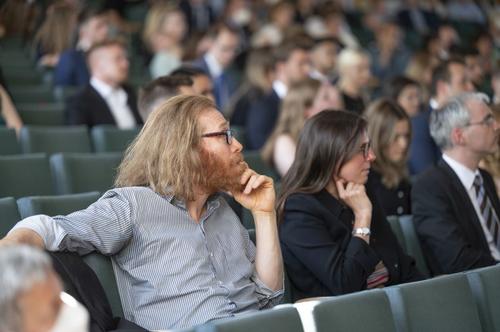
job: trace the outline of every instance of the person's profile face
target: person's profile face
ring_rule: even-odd
[[[210,78],[206,75],[197,75],[193,77],[192,76],[193,82],[192,88],[195,94],[197,94],[205,96],[209,98],[213,101],[215,101],[215,98],[213,92],[213,84]]]
[[[93,61],[95,64],[92,71],[96,73],[101,78],[110,83],[119,85],[125,82],[128,77],[129,63],[125,49],[119,45],[110,45],[94,51],[92,55]]]
[[[357,149],[354,154],[352,158],[351,158],[341,166],[338,175],[334,177],[334,180],[338,180],[340,179],[348,183],[350,182],[358,184],[365,184],[368,178],[369,170],[370,172],[371,163],[375,160],[375,156],[370,146],[370,141],[365,131],[362,137],[359,141]]]

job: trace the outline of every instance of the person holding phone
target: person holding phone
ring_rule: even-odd
[[[337,295],[406,282],[420,280],[421,276],[413,259],[404,253],[393,234],[382,210],[365,187],[371,165],[375,158],[367,132],[367,125],[364,119],[350,112],[320,112],[307,121],[298,141],[295,160],[289,171],[282,180],[282,190],[277,203],[281,247],[287,272],[294,289],[294,300],[312,297]]]

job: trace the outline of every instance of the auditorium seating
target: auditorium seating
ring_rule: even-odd
[[[6,197],[4,198],[0,198],[0,238],[4,237],[17,222],[21,219],[18,210],[15,199],[12,197]]]
[[[91,143],[85,126],[63,127],[49,127],[25,126],[21,129],[20,140],[23,153],[36,153],[41,152],[50,154],[60,152],[68,152],[91,153]]]
[[[114,126],[104,125],[100,125],[92,128],[91,132],[91,136],[93,145],[96,152],[124,152],[128,146],[137,135],[140,129],[141,128],[127,129],[119,129]]]
[[[489,332],[500,331],[500,289],[499,285],[500,279],[500,266],[496,266],[483,268],[467,272],[467,277],[478,308],[482,326],[484,332]]]
[[[4,155],[19,154],[21,151],[16,137],[16,133],[14,129],[12,129],[4,127],[0,127],[0,155]]]
[[[430,271],[427,266],[417,234],[415,228],[411,214],[406,216],[399,216],[399,222],[405,244],[403,247],[407,253],[415,259],[417,267],[422,274],[426,277],[430,277]]]

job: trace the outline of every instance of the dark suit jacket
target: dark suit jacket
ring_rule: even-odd
[[[256,150],[261,148],[271,134],[276,124],[280,109],[281,101],[273,88],[271,92],[263,96],[259,99],[251,102],[247,115],[246,126],[246,141],[247,145],[246,148],[250,150]]]
[[[55,86],[83,86],[87,84],[91,78],[88,70],[84,52],[80,50],[71,49],[62,53],[55,69],[53,81]]]
[[[389,285],[421,279],[421,275],[416,268],[414,260],[403,252],[382,212],[374,200],[371,229],[372,233],[369,244],[357,237],[352,236],[353,223],[354,217],[353,212],[342,204],[325,190],[315,194],[294,194],[289,197],[285,204],[283,220],[279,227],[281,246],[284,260],[291,283],[295,286],[294,296],[296,300],[307,297],[328,296],[360,291],[366,288],[366,282],[368,277],[374,270],[378,262],[382,260],[389,273]]]
[[[89,128],[99,124],[106,124],[117,125],[106,102],[96,90],[88,83],[84,88],[75,95],[69,98],[66,105],[66,123],[70,125],[87,125]],[[127,86],[123,86],[123,88],[127,94],[128,98],[127,103],[138,125],[143,124],[137,108],[137,100],[133,89]]]
[[[435,275],[453,273],[495,264],[496,262],[492,257],[480,222],[469,196],[456,174],[444,160],[440,160],[438,164],[420,175],[414,184],[412,192],[412,205],[416,230],[421,242],[423,252],[431,271]],[[491,176],[485,170],[480,170],[484,183],[485,190],[497,214],[500,215],[500,205]]]
[[[430,115],[433,110],[429,106],[429,109],[420,113],[411,119],[412,135],[410,146],[409,167],[410,173],[413,175],[420,173],[429,167],[436,164],[436,162],[441,158],[441,152],[434,141],[430,134],[430,130],[429,125]]]

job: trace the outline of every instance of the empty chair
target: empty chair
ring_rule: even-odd
[[[500,277],[500,265],[497,265],[468,272],[467,274],[468,280],[478,307],[482,326],[484,332],[489,332],[500,331],[500,289],[499,285]]]
[[[92,128],[91,132],[91,136],[93,145],[96,152],[123,152],[133,140],[137,135],[141,128],[127,129],[118,129],[117,127],[109,125],[99,125]]]
[[[395,332],[396,328],[393,318],[389,301],[384,291],[380,290],[373,290],[334,297],[322,301],[313,308],[313,316],[317,332],[327,332],[331,331],[340,332],[367,331],[376,332]]]
[[[51,85],[46,84],[39,84],[39,77],[27,75],[23,76],[19,75],[19,79],[24,84],[11,87],[10,90],[13,100],[16,105],[19,103],[51,103],[56,101],[53,94]],[[22,81],[26,78],[26,81]],[[7,82],[11,82],[8,79]]]
[[[391,287],[385,289],[391,303],[391,307],[398,331],[417,332],[423,331],[430,332],[459,332],[482,331],[477,307],[465,274],[454,274],[438,277],[433,279]]]
[[[55,185],[57,194],[68,194],[95,191],[103,192],[113,187],[113,185],[117,169],[120,163],[122,157],[122,153],[91,154],[93,153],[81,154],[62,153],[51,156],[50,161],[51,167],[55,180]]]
[[[60,215],[66,215],[76,211],[84,209],[97,200],[100,196],[99,192],[93,192],[54,196],[36,196],[24,197],[17,200],[17,205],[22,218],[26,218],[33,215],[42,214],[51,216]]]
[[[411,215],[407,215],[405,216],[400,216],[399,221],[405,244],[403,247],[409,255],[410,255],[415,259],[417,267],[422,274],[426,277],[430,277],[430,271],[426,263],[421,247],[415,228]]]
[[[18,112],[25,125],[51,126],[63,126],[65,122],[64,119],[64,111],[55,109],[39,110],[25,109],[19,109]]]
[[[0,127],[0,155],[5,155],[18,154],[21,152],[20,147],[17,140],[16,133],[14,129],[4,127]]]
[[[91,146],[89,137],[86,126],[62,127],[44,127],[26,126],[21,129],[20,140],[21,146],[24,153],[32,153],[43,152],[47,153],[68,152],[79,152],[84,153],[91,152]]]
[[[0,156],[0,197],[12,196],[16,198],[25,196],[42,195],[49,195],[53,194],[52,182],[52,178],[47,157],[45,154],[31,154],[29,155]]]
[[[19,214],[15,199],[12,197],[7,197],[5,198],[0,198],[0,238],[3,238],[10,230],[21,218]]]
[[[201,326],[196,329],[197,332],[245,332],[249,331],[270,332],[299,332],[303,331],[302,324],[297,309],[290,305],[279,308],[271,309],[237,316],[233,318],[225,320],[217,320],[205,325]]]

